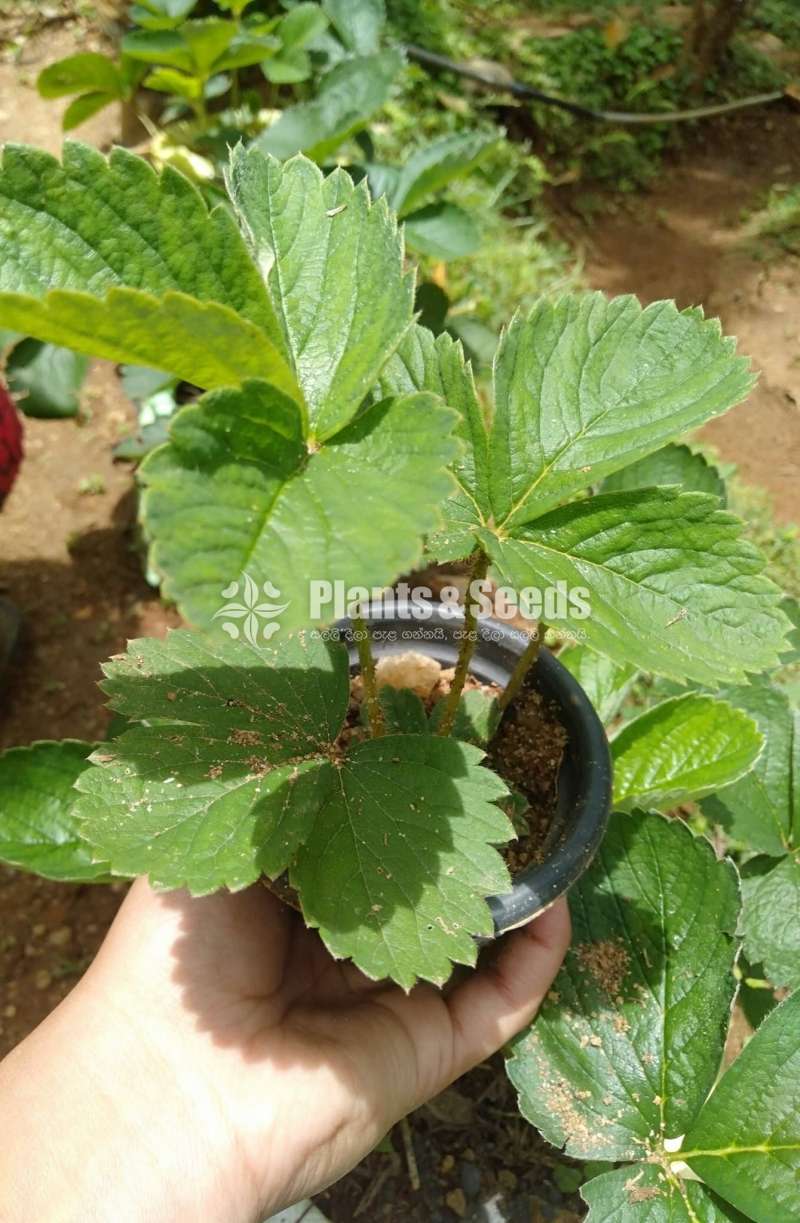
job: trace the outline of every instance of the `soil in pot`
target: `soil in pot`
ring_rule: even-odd
[[[511,704],[489,749],[488,763],[510,786],[527,800],[527,808],[513,818],[519,838],[501,850],[513,876],[529,865],[543,861],[556,808],[558,774],[567,744],[567,732],[558,718],[556,709],[529,682],[524,684],[517,696]]]

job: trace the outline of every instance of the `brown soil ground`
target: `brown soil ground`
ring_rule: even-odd
[[[26,617],[19,663],[0,683],[0,748],[42,739],[68,737],[101,739],[107,720],[98,686],[100,661],[123,649],[128,638],[161,633],[177,619],[145,582],[135,540],[135,499],[129,467],[111,463],[110,447],[133,423],[132,410],[110,365],[97,362],[86,384],[82,421],[25,421],[25,465],[0,518],[0,593],[10,597]],[[120,902],[122,887],[64,887],[0,867],[0,1057],[31,1030],[69,990],[94,954]],[[77,50],[101,46],[101,39],[83,26],[45,21],[41,32],[24,42],[16,62],[0,62],[0,141],[23,139],[58,154],[61,146],[60,115],[66,103],[42,101],[34,88],[35,76],[46,63]],[[81,138],[105,148],[116,137],[119,117],[113,109],[101,113],[81,129]],[[78,486],[88,477],[98,493],[82,494]],[[7,23],[19,29],[16,13]]]
[[[737,463],[746,478],[769,489],[782,520],[800,520],[800,363],[800,260],[754,257],[742,213],[759,205],[773,182],[800,180],[800,115],[778,110],[746,120],[706,127],[701,142],[667,165],[656,190],[621,204],[589,228],[561,197],[555,203],[564,227],[585,253],[588,283],[612,292],[633,291],[645,300],[674,295],[681,304],[702,303],[735,333],[762,373],[760,386],[748,405],[704,430],[724,459]],[[27,422],[27,458],[17,485],[0,518],[0,593],[7,593],[26,614],[26,635],[20,661],[0,697],[0,747],[67,735],[91,740],[102,735],[106,719],[97,685],[100,662],[132,636],[161,634],[176,619],[144,581],[134,533],[135,505],[129,468],[111,463],[110,446],[131,419],[110,367],[97,364],[87,389],[85,422]],[[337,1223],[376,1218],[408,1223],[447,1222],[469,1214],[476,1192],[512,1198],[522,1220],[574,1222],[580,1209],[575,1197],[565,1197],[552,1181],[552,1168],[563,1161],[518,1117],[505,1076],[486,1064],[412,1119],[411,1134],[421,1186],[414,1184],[402,1131],[394,1131],[386,1151],[375,1153],[319,1202]],[[0,867],[0,1055],[12,1047],[63,997],[89,962],[119,903],[121,887],[73,887],[51,884]],[[31,84],[41,65],[76,48],[77,30],[57,24],[25,44],[18,65],[0,64],[0,139],[25,139],[57,152],[60,145],[59,104],[40,102]],[[106,111],[79,133],[103,148],[114,135],[118,116]],[[86,476],[98,477],[96,495],[80,494],[79,483]]]
[[[761,207],[772,184],[800,182],[800,111],[780,109],[706,124],[683,156],[667,162],[655,186],[648,193],[614,201],[615,211],[599,213],[590,224],[577,222],[562,196],[555,200],[566,233],[585,253],[585,276],[590,285],[614,294],[632,292],[645,302],[673,296],[681,307],[699,304],[722,320],[725,331],[738,337],[740,351],[751,356],[761,380],[746,404],[702,429],[701,437],[717,448],[722,459],[736,463],[744,480],[769,490],[779,520],[800,523],[800,259],[753,235],[752,211]]]

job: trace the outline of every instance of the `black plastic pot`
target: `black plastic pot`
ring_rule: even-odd
[[[611,760],[605,731],[587,695],[573,677],[546,648],[541,649],[531,679],[543,696],[555,705],[568,736],[568,744],[558,777],[556,814],[544,847],[546,858],[539,864],[531,865],[514,878],[511,893],[488,898],[497,936],[530,921],[570,888],[587,869],[603,837],[610,812],[612,780]],[[453,665],[457,658],[463,621],[460,613],[438,604],[429,605],[428,619],[414,619],[411,605],[397,601],[384,605],[374,604],[364,612],[372,631],[374,656],[413,651],[433,657],[447,668]],[[498,621],[483,619],[478,623],[478,639],[470,672],[482,682],[505,685],[528,639],[520,632]],[[350,652],[351,669],[358,670],[358,657],[349,619],[336,625]]]

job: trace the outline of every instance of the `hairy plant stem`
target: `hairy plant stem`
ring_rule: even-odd
[[[352,625],[357,647],[366,704],[369,717],[370,731],[372,738],[385,734],[385,725],[376,682],[374,657],[372,651],[370,630],[362,616],[353,615]]]
[[[517,662],[505,688],[498,698],[497,705],[498,711],[503,712],[517,695],[530,669],[537,660],[546,630],[546,625],[541,621],[537,627],[536,635],[532,637]]]
[[[443,736],[451,735],[471,660],[477,643],[477,607],[471,596],[472,583],[482,581],[486,576],[489,560],[487,554],[481,551],[477,556],[470,575],[466,593],[462,639],[452,684],[444,704],[444,711],[436,733]]]

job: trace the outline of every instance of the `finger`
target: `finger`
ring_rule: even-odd
[[[571,928],[568,908],[565,898],[560,898],[538,918],[502,941],[492,958],[452,992],[447,1000],[455,1035],[454,1051],[455,1073],[459,1075],[495,1052],[532,1020],[560,967],[569,945]]]

